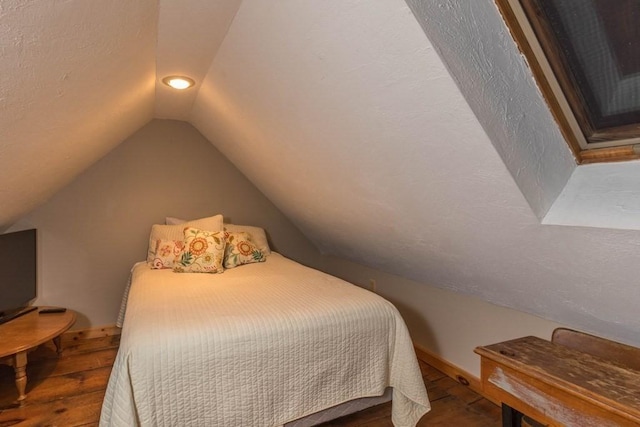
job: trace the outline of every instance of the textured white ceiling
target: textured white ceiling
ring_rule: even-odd
[[[159,5],[158,36],[156,67],[156,100],[155,117],[160,118],[168,118],[187,121],[201,82],[218,50],[242,0],[160,0]],[[162,78],[171,75],[185,75],[195,80],[198,85],[185,91],[176,91],[161,83]]]
[[[45,200],[88,166],[153,117],[154,87],[154,64],[156,37],[157,7],[155,0],[64,1],[50,0],[28,1],[6,0],[0,3],[0,198],[0,227],[6,226]]]
[[[246,174],[322,250],[427,283],[481,296],[487,300],[628,341],[636,341],[640,322],[637,317],[640,234],[631,231],[544,226],[538,221],[481,125],[404,1],[400,0],[244,1],[113,0],[102,2],[44,0],[26,3],[18,0],[0,2],[0,198],[0,225],[7,225],[33,208],[153,116],[189,120]],[[199,79],[197,86],[179,98],[157,84],[165,74],[184,73]],[[471,53],[482,61],[482,42]],[[460,15],[459,25],[476,18]],[[187,10],[174,12],[182,4]]]

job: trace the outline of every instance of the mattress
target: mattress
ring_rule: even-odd
[[[100,426],[282,426],[290,422],[355,399],[382,395],[387,387],[393,387],[392,420],[395,426],[414,426],[430,406],[410,337],[403,320],[392,304],[375,294],[331,276],[301,265],[273,252],[265,262],[246,265],[217,274],[191,274],[151,269],[144,263],[137,264],[132,271],[130,288],[123,299],[126,307],[120,346],[108,385],[100,420]]]
[[[326,422],[330,421],[388,402],[392,400],[392,389],[388,388],[382,396],[361,398],[349,401],[339,405],[335,406],[287,423],[284,427],[310,427],[319,425]]]

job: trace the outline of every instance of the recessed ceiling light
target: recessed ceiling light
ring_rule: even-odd
[[[162,81],[165,84],[175,89],[182,90],[187,89],[191,87],[195,84],[194,80],[188,77],[184,76],[168,76],[162,79]]]

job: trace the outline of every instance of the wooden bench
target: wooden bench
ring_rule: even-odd
[[[474,351],[481,356],[481,379],[484,392],[491,398],[503,405],[503,427],[521,426],[523,414],[534,419],[528,424],[537,425],[586,427],[597,426],[640,426],[640,349],[569,329],[559,328],[554,331],[550,341],[534,337],[526,337],[478,348]]]

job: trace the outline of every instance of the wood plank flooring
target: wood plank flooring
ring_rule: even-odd
[[[418,427],[436,426],[447,427],[496,427],[501,426],[501,411],[499,407],[426,363],[419,361],[432,408],[419,422]],[[323,424],[322,427],[392,427],[391,418],[391,403],[387,403]]]
[[[0,364],[0,427],[17,426],[53,426],[68,427],[97,425],[107,382],[119,343],[119,336],[77,340],[65,340],[63,354],[58,358],[52,343],[46,344],[29,354],[27,394],[26,403],[21,407],[15,404],[16,395],[13,368]],[[428,390],[433,410],[421,419],[418,426],[448,426],[483,427],[500,426],[500,408],[428,365],[421,362],[423,377]],[[392,404],[388,403],[324,424],[323,427],[383,427],[392,426],[390,418]]]

